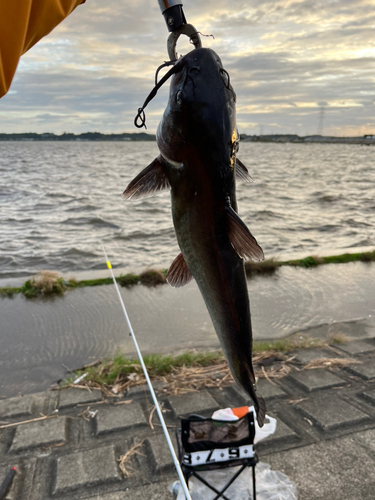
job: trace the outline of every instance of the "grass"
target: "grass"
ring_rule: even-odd
[[[40,271],[37,275],[25,282],[22,286],[17,288],[9,286],[4,287],[0,287],[0,297],[12,297],[20,293],[29,298],[33,298],[41,296],[62,295],[65,291],[77,288],[105,285],[113,284],[111,277],[97,279],[76,281],[75,279],[66,280],[59,274],[52,271]],[[277,261],[273,259],[268,259],[262,262],[245,262],[245,269],[246,273],[249,278],[259,275],[272,275],[282,266],[289,266],[305,268],[313,268],[321,265],[354,262],[360,262],[369,263],[375,261],[375,249],[374,251],[323,257],[311,256],[301,259],[282,261]],[[140,284],[151,287],[157,286],[166,283],[167,269],[147,269],[138,275],[131,273],[115,277],[120,286],[127,287],[131,287]]]
[[[143,359],[148,371],[151,380],[165,382],[167,393],[174,394],[198,389],[203,386],[210,387],[219,387],[232,381],[228,366],[221,350],[208,352],[189,351],[179,355],[166,355],[156,354],[146,355]],[[139,360],[126,357],[118,351],[113,358],[107,358],[77,370],[62,383],[62,387],[76,387],[73,383],[76,378],[87,373],[85,377],[80,383],[80,387],[94,387],[99,388],[108,395],[120,394],[130,387],[136,385],[144,384],[145,380]],[[254,342],[253,349],[253,363],[255,367],[255,372],[258,377],[270,376],[275,378],[279,378],[289,373],[291,369],[287,362],[290,361],[286,355],[291,352],[300,349],[329,346],[347,340],[342,336],[337,336],[327,341],[299,334],[283,339],[266,342]],[[276,370],[272,368],[268,375],[264,373],[264,369],[256,366],[259,362],[272,357],[277,357],[283,361],[278,365]]]
[[[12,297],[18,293],[19,293],[20,288],[10,287],[12,286],[7,286],[5,287],[1,287],[0,290],[0,296],[3,297]]]
[[[42,271],[33,278],[25,282],[20,289],[24,296],[28,298],[33,298],[42,295],[62,295],[67,287],[65,284],[64,279],[57,273],[50,271]]]
[[[319,265],[343,263],[354,262],[360,261],[361,262],[375,262],[375,250],[373,251],[358,253],[349,253],[333,256],[322,257],[314,256],[310,256],[303,259],[286,261],[280,264],[285,265],[303,267],[307,268],[311,267],[315,267]]]
[[[118,279],[117,277],[117,281],[120,285],[121,286],[126,287],[130,287],[135,285],[139,283],[140,281],[140,277],[132,273],[121,276]]]
[[[21,294],[30,299],[42,296],[59,296],[63,295],[65,291],[77,288],[101,286],[102,285],[109,285],[113,283],[112,278],[103,278],[88,280],[84,280],[78,281],[74,279],[66,280],[57,273],[50,271],[40,271],[37,275],[27,281],[20,287],[14,287],[8,286],[4,287],[0,287],[0,297],[13,297],[14,295]],[[157,286],[155,285],[166,283],[165,274],[166,276],[166,270],[161,271],[157,270],[146,270],[138,276],[132,273],[120,276],[115,279],[122,287],[131,287],[140,283],[147,286]]]
[[[60,274],[53,271],[41,271],[30,279],[25,282],[21,287],[17,288],[8,286],[6,287],[0,288],[0,296],[6,296],[11,297],[17,294],[22,293],[27,298],[33,298],[41,296],[51,296],[62,295],[67,288],[76,286],[76,281],[74,280],[65,281],[63,277]]]
[[[154,269],[147,269],[146,271],[142,272],[140,276],[140,283],[146,286],[155,286],[166,283],[166,271]]]
[[[177,356],[154,354],[144,356],[143,359],[151,378],[170,374],[174,368],[179,368],[185,366],[197,366],[204,367],[209,366],[224,360],[224,356],[221,351],[207,352],[208,353],[190,351]],[[85,381],[90,381],[101,385],[104,384],[109,386],[114,384],[123,377],[133,373],[137,374],[142,373],[142,369],[139,360],[126,357],[125,355],[118,352],[112,359],[106,359],[96,366],[81,369],[76,371],[76,375],[79,376],[87,372],[89,374],[85,377]]]
[[[277,354],[282,354],[291,351],[302,349],[306,349],[319,347],[323,347],[329,345],[341,344],[347,342],[348,340],[346,336],[342,334],[337,334],[328,340],[324,340],[317,338],[312,338],[305,334],[298,334],[285,338],[272,341],[255,341],[253,345],[253,353],[257,354],[271,351]]]
[[[74,288],[89,287],[97,286],[106,285],[112,284],[112,279],[110,278],[101,278],[97,279],[87,280],[76,281]]]
[[[116,280],[119,285],[123,287],[131,287],[140,283],[146,286],[154,286],[166,283],[165,277],[168,270],[147,269],[139,275],[132,273],[127,274],[116,277]],[[83,280],[76,282],[75,287],[79,288],[83,287],[87,287],[104,285],[108,285],[113,283],[112,278],[104,278],[89,280]]]
[[[375,250],[373,251],[358,253],[347,253],[339,255],[323,257],[317,256],[308,256],[302,259],[298,259],[283,261],[277,261],[273,259],[269,259],[258,263],[246,262],[245,265],[246,272],[249,277],[259,274],[273,274],[282,266],[287,266],[307,268],[317,267],[318,266],[328,264],[335,264],[353,262],[375,262]]]
[[[277,261],[273,259],[267,259],[260,262],[245,262],[245,269],[247,277],[252,277],[256,275],[269,275],[274,274],[281,265],[283,265],[282,262]]]

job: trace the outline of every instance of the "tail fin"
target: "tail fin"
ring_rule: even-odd
[[[253,401],[257,416],[257,420],[259,427],[263,427],[266,413],[266,405],[264,400],[261,395],[257,394],[255,383],[246,384],[246,385],[240,383],[240,385],[244,391],[248,394]]]
[[[257,415],[257,419],[259,427],[263,427],[265,418],[266,410],[266,405],[264,400],[261,395],[257,395],[257,400],[255,403],[255,407]]]

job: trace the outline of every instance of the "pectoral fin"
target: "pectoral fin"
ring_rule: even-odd
[[[153,193],[169,187],[169,182],[166,174],[165,163],[163,158],[160,154],[155,160],[136,176],[129,184],[123,194],[124,198],[138,198],[153,194]]]
[[[180,253],[173,262],[170,267],[167,274],[166,279],[169,284],[174,287],[181,287],[185,285],[193,279],[193,277],[186,263],[182,253]]]
[[[247,168],[237,157],[236,159],[236,176],[237,178],[247,182],[251,182],[252,180]]]
[[[229,205],[226,209],[227,214],[229,238],[233,247],[241,258],[248,258],[257,261],[264,260],[264,256],[263,251],[247,227],[232,208]]]

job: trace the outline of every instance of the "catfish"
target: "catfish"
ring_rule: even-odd
[[[202,295],[234,379],[253,400],[259,426],[263,426],[266,408],[263,398],[257,394],[252,359],[252,332],[250,308],[244,264],[245,257],[257,261],[264,260],[263,251],[247,227],[239,217],[235,192],[236,178],[250,180],[248,170],[236,156],[239,143],[239,136],[236,125],[236,96],[227,73],[219,57],[213,50],[199,47],[176,61],[164,81],[172,75],[168,104],[158,127],[156,137],[160,155],[131,181],[124,193],[125,198],[137,198],[165,189],[170,188],[173,223],[181,252],[172,263],[167,274],[167,280],[173,287],[180,287],[186,284],[194,277]]]

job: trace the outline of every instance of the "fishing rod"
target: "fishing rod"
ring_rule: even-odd
[[[138,357],[148,385],[154,404],[166,438],[179,479],[186,498],[186,500],[192,500],[191,496],[174,449],[163,416],[150,379],[140,350],[123,300],[109,260],[106,252],[104,246],[101,247],[105,256],[107,266],[109,270],[119,298],[130,332],[130,334],[134,343]]]

